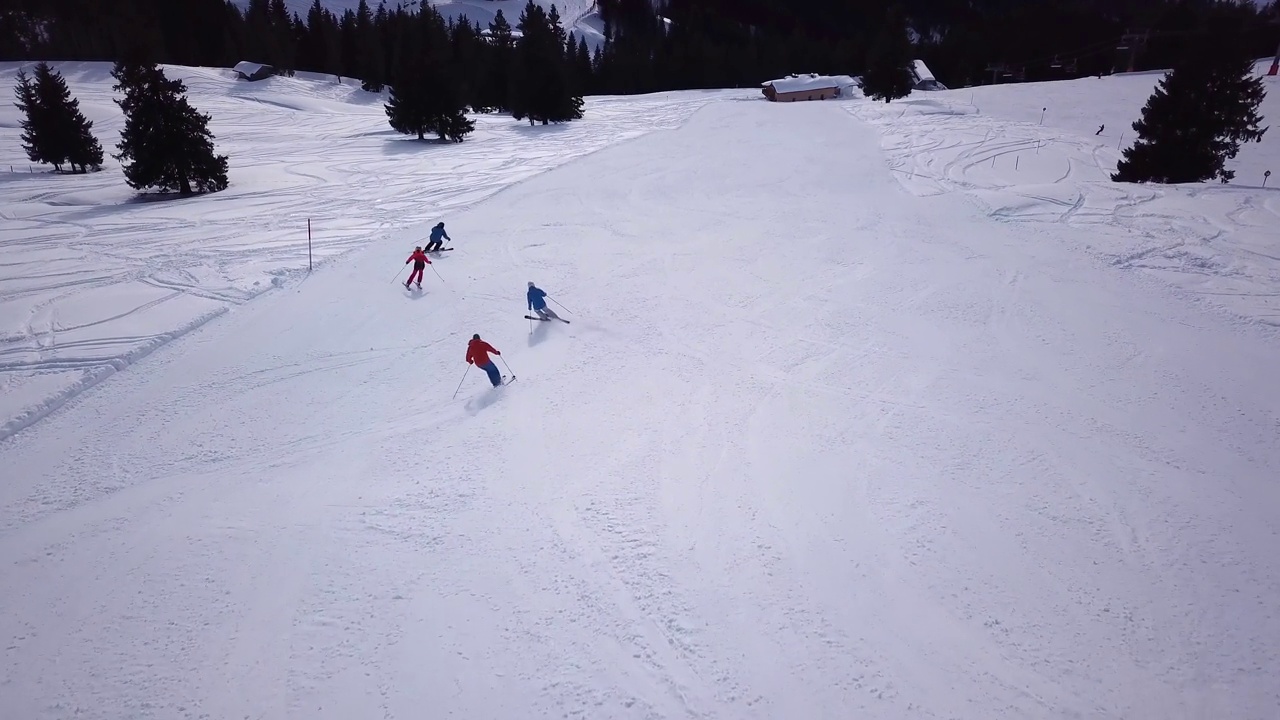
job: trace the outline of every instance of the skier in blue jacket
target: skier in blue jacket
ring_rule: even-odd
[[[544,320],[555,319],[567,322],[561,318],[553,311],[547,307],[545,299],[547,295],[544,291],[539,288],[530,280],[528,284],[527,297],[528,307],[531,311],[536,312],[539,317]]]
[[[431,230],[429,241],[426,246],[425,251],[430,252],[438,251],[442,248],[443,242],[442,238],[452,241],[445,231],[444,222],[440,222]]]

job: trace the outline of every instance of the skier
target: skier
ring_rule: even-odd
[[[421,282],[426,264],[430,264],[430,261],[425,254],[422,247],[418,246],[406,261],[406,266],[410,261],[414,262],[414,268],[405,284],[407,290],[414,281],[415,275],[417,279],[416,283],[418,290],[422,288]]]
[[[440,222],[432,229],[429,241],[426,247],[426,252],[432,252],[440,250],[443,244],[442,238],[452,241],[445,231],[444,222]]]
[[[474,364],[486,372],[493,386],[496,387],[502,385],[502,378],[495,364],[488,357],[489,353],[501,356],[499,351],[481,339],[478,334],[474,334],[468,345],[466,356],[467,364]]]
[[[553,311],[547,307],[545,299],[547,295],[544,291],[536,287],[533,281],[529,281],[528,284],[527,296],[528,308],[532,311],[537,313],[540,319],[547,320],[554,318],[563,322],[567,322]]]

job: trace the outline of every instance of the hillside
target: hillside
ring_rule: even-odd
[[[1228,310],[1226,321],[1280,328],[1280,256],[1274,230],[1280,211],[1280,187],[1274,175],[1263,189],[1265,170],[1280,172],[1280,138],[1268,131],[1261,143],[1247,144],[1228,165],[1238,176],[1229,186],[1200,184],[1174,187],[1118,184],[1109,181],[1124,148],[1134,140],[1131,125],[1162,74],[1139,73],[1052,83],[1004,85],[912,95],[908,100],[885,107],[870,103],[850,105],[851,112],[879,128],[894,173],[911,192],[924,196],[962,192],[981,205],[994,221],[1015,224],[1036,235],[1047,224],[1065,224],[1078,229],[1092,251],[1117,266],[1137,270],[1179,288],[1192,300]],[[1280,77],[1266,77],[1265,119],[1280,118]],[[1272,61],[1258,61],[1254,71],[1264,76]]]
[[[1278,596],[1280,340],[1266,314],[1275,292],[1277,189],[1251,186],[1119,187],[1104,181],[1112,139],[1090,136],[1094,115],[1026,121],[1028,101],[1066,109],[1081,86],[1002,87],[915,96],[904,102],[765,103],[755,89],[590,99],[584,121],[542,128],[488,116],[461,146],[411,143],[388,131],[377,95],[307,77],[238,84],[223,70],[175,68],[232,160],[230,190],[184,201],[134,202],[115,164],[89,178],[16,172],[3,176],[0,374],[9,421],[0,449],[0,585],[21,590],[0,594],[0,707],[20,718],[216,718],[474,718],[1271,719],[1280,705]],[[119,127],[103,65],[61,67],[108,146]],[[443,218],[455,249],[436,257],[421,294],[397,286],[409,252]],[[1154,79],[1106,78],[1091,94],[1105,122],[1140,104]],[[511,383],[492,389],[462,358],[473,333],[496,345]],[[1174,243],[1222,262],[1161,273],[1130,249]],[[545,288],[570,324],[525,320],[527,281]],[[0,108],[0,164],[18,158],[15,110]],[[316,229],[322,266],[305,273],[305,219]],[[1241,163],[1275,160],[1273,143]]]
[[[658,128],[675,126],[715,94],[589,99],[590,118],[564,127],[531,128],[508,117],[479,116],[475,136],[457,148],[421,147],[388,128],[381,96],[307,73],[244,84],[227,69],[169,68],[188,85],[193,105],[210,116],[220,152],[230,153],[232,187],[206,204],[197,200],[159,203],[138,202],[113,158],[103,172],[86,177],[61,177],[38,171],[32,175],[18,139],[18,112],[12,104],[0,106],[0,199],[8,274],[0,299],[0,439],[38,419],[75,394],[205,321],[307,271],[307,220],[313,231],[313,254],[317,262],[369,244],[370,240],[471,204],[525,178],[605,146]],[[123,125],[107,64],[78,63],[58,65],[110,155]],[[0,83],[12,86],[18,65],[0,65]],[[197,221],[186,218],[186,206],[202,214]]]

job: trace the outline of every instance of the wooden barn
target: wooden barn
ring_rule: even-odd
[[[275,71],[273,67],[268,65],[246,61],[241,61],[233,68],[239,79],[250,81],[256,81],[264,79],[273,75]]]
[[[828,76],[813,74],[801,74],[762,83],[762,94],[771,102],[788,102],[822,100],[845,96],[848,88],[854,86],[854,80],[846,76]]]

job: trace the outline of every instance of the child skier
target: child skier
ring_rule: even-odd
[[[478,334],[474,334],[468,345],[466,356],[467,364],[473,364],[485,371],[494,387],[500,386],[502,382],[501,376],[495,364],[488,357],[489,353],[501,356],[500,352],[486,342],[482,340]]]
[[[443,243],[442,239],[452,240],[445,231],[444,222],[440,222],[432,229],[429,241],[426,247],[426,252],[433,252],[441,249]]]
[[[422,288],[421,282],[426,264],[430,264],[430,261],[425,254],[422,247],[418,245],[406,261],[406,265],[410,262],[414,262],[414,268],[405,284],[407,290],[413,282],[416,275],[416,282],[418,289]]]
[[[546,320],[553,318],[564,322],[568,322],[561,318],[548,308],[545,301],[546,293],[535,285],[531,280],[528,284],[527,296],[528,308],[532,311],[536,312],[541,319]]]

